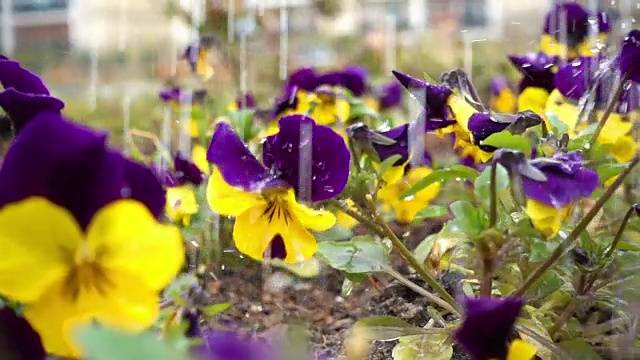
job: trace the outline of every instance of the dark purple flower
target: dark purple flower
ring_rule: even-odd
[[[468,125],[469,130],[473,136],[474,145],[480,145],[481,142],[491,135],[505,130],[512,123],[508,122],[499,122],[494,120],[489,113],[479,112],[475,113],[469,118]],[[490,151],[489,149],[484,151]]]
[[[553,91],[554,87],[554,67],[558,61],[557,57],[553,57],[541,52],[536,53],[530,53],[523,55],[509,55],[508,57],[511,63],[522,73],[523,77],[519,83],[518,87],[520,92],[529,87],[538,87],[544,89],[549,92]]]
[[[372,142],[372,145],[379,157],[381,162],[395,155],[400,155],[401,157],[392,165],[397,166],[403,164],[409,159],[409,125],[407,124],[402,125],[384,132],[380,132],[380,134],[390,139],[395,141],[395,143],[391,145],[386,145]]]
[[[621,50],[618,59],[620,69],[622,73],[627,75],[628,79],[636,83],[640,83],[640,29],[635,29],[630,31],[629,31],[623,40]]]
[[[201,335],[203,344],[195,348],[193,352],[196,357],[201,360],[276,360],[277,351],[270,344],[255,338],[247,336],[237,332],[219,329],[205,329]]]
[[[45,360],[47,356],[39,335],[24,318],[20,316],[12,309],[5,307],[0,310],[0,353],[3,359],[14,360]]]
[[[198,186],[202,184],[204,180],[204,175],[198,167],[192,162],[183,156],[181,153],[177,153],[173,159],[173,170],[163,166],[157,165],[152,166],[152,170],[162,185],[166,187],[175,187],[190,184]]]
[[[471,357],[475,360],[505,359],[508,351],[508,341],[512,333],[515,322],[519,315],[524,304],[524,300],[517,298],[502,298],[486,297],[472,298],[466,297],[462,303],[465,310],[463,323],[454,334],[454,338]]]
[[[238,109],[251,109],[256,108],[257,104],[255,97],[250,93],[246,93],[241,95],[236,99],[236,105]]]
[[[17,61],[13,61],[3,57],[0,61],[0,84],[4,87],[4,91],[0,91],[0,105],[9,117],[13,125],[15,132],[18,133],[32,120],[42,113],[48,113],[59,114],[64,107],[64,103],[60,100],[52,96],[43,82],[37,75],[22,67]]]
[[[288,110],[295,110],[298,105],[297,91],[292,88],[288,88],[283,95],[275,99],[273,108],[271,112],[271,118],[275,118],[282,114]]]
[[[107,135],[76,124],[64,119],[60,115],[44,114],[29,122],[9,148],[0,171],[0,207],[35,196],[42,196],[70,211],[84,230],[95,213],[104,206],[114,201],[125,198],[132,198],[145,204],[155,217],[159,217],[163,212],[165,202],[164,191],[151,170],[141,164],[125,158],[121,153],[106,147]]]
[[[378,102],[379,110],[383,110],[391,108],[397,106],[401,103],[402,97],[402,86],[397,81],[393,81],[382,85],[374,90],[374,94]]]
[[[492,96],[499,96],[502,90],[503,90],[510,87],[506,78],[502,76],[496,76],[491,79],[489,87],[490,92]]]
[[[610,20],[609,15],[606,11],[598,11],[597,13],[597,17],[599,33],[604,34],[610,33],[611,31],[611,24]]]
[[[178,87],[162,90],[158,93],[160,98],[163,102],[170,102],[179,103],[184,102],[188,100],[192,103],[197,104],[203,103],[207,95],[207,90],[203,89],[199,90],[195,90],[192,95]],[[188,96],[191,96],[191,99],[188,99]]]
[[[350,154],[342,138],[329,127],[316,124],[310,117],[295,114],[283,117],[279,120],[279,133],[266,138],[263,144],[263,165],[253,156],[230,126],[224,122],[218,125],[211,141],[206,159],[217,166],[226,182],[233,186],[241,187],[248,191],[259,191],[264,188],[286,186],[293,188],[298,196],[309,193],[311,202],[322,201],[335,197],[344,190],[348,178],[350,165]]]
[[[318,77],[318,86],[324,85],[339,86],[349,90],[355,96],[361,96],[365,92],[367,84],[367,73],[366,69],[355,66],[347,67],[342,70],[329,72],[323,74]]]
[[[410,93],[410,94],[422,104],[424,108],[417,121],[418,123],[424,120],[425,124],[425,130],[429,131],[447,127],[456,123],[455,119],[451,117],[448,110],[447,101],[452,92],[452,90],[446,86],[433,84],[393,70],[392,72],[398,80]]]
[[[290,74],[285,88],[286,89],[285,93],[289,93],[292,88],[294,93],[299,89],[309,92],[313,91],[319,86],[318,75],[313,68],[308,67],[304,67],[297,70]]]
[[[579,4],[572,2],[564,2],[566,3],[557,4],[546,14],[544,25],[543,33],[553,35],[557,41],[565,41],[570,48],[574,48],[586,39],[589,33],[590,26],[589,21],[590,13]]]
[[[527,197],[547,205],[557,208],[565,207],[580,198],[586,197],[590,197],[598,186],[599,181],[597,173],[592,169],[583,166],[584,159],[580,152],[575,151],[567,153],[558,153],[549,158],[541,158],[530,161],[530,164],[542,172],[546,176],[546,181],[538,181],[526,176],[522,176],[523,189]]]

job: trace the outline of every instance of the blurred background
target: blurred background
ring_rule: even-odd
[[[470,72],[478,88],[486,91],[489,79],[498,74],[514,76],[514,71],[507,62],[506,54],[535,50],[542,28],[542,18],[554,0],[173,0],[0,0],[0,50],[43,76],[54,93],[66,101],[72,116],[78,120],[111,129],[122,127],[123,112],[143,128],[152,126],[162,115],[156,93],[177,70],[175,64],[187,45],[204,33],[216,34],[214,58],[215,73],[208,86],[214,100],[225,106],[241,92],[252,91],[265,107],[277,95],[283,78],[295,68],[303,65],[321,68],[334,68],[349,64],[358,64],[368,69],[374,82],[391,80],[390,69],[397,69],[419,76],[425,73],[437,78],[446,70],[459,66]],[[614,23],[614,38],[626,27],[632,26],[635,13],[640,14],[640,2],[635,0],[586,1],[577,1],[592,9],[606,9]]]

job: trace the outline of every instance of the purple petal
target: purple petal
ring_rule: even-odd
[[[318,77],[318,86],[322,85],[341,86],[351,91],[354,96],[360,96],[364,93],[366,89],[367,73],[366,69],[355,66],[353,67],[348,67],[340,71],[335,71],[326,73]]]
[[[313,69],[309,67],[304,67],[306,68],[301,68],[290,74],[287,84],[286,89],[301,89],[308,92],[314,91],[319,85],[318,76]]]
[[[25,199],[32,196],[41,196],[69,210],[74,216],[82,228],[86,227],[95,213],[102,207],[115,200],[127,197],[132,191],[126,181],[123,157],[118,153],[106,148],[106,135],[65,120],[60,116],[47,115],[38,117],[28,124],[12,144],[7,152],[3,165],[0,169],[0,206]],[[156,181],[155,177],[151,174],[150,179]],[[143,185],[153,187],[153,183]]]
[[[590,197],[598,186],[599,182],[597,173],[592,169],[582,166],[583,159],[579,152],[572,152],[565,154],[557,154],[552,157],[553,162],[532,162],[534,166],[543,172],[548,181],[537,181],[524,176],[522,178],[524,191],[527,197],[553,207],[560,208],[568,205],[580,198]]]
[[[380,134],[397,142],[392,145],[385,145],[374,143],[372,145],[379,157],[380,157],[381,162],[395,155],[399,155],[402,157],[393,164],[396,166],[405,163],[409,157],[409,141],[408,137],[409,133],[409,124],[405,124],[381,133]]]
[[[556,87],[564,97],[577,101],[589,91],[590,81],[593,77],[593,73],[592,71],[594,63],[590,58],[580,57],[566,64],[559,68],[554,78],[554,83]]]
[[[201,48],[199,44],[190,44],[185,50],[184,55],[183,53],[183,58],[186,59],[190,66],[192,70],[192,71],[196,71],[197,67],[198,60],[200,56],[201,52]]]
[[[376,90],[376,96],[378,101],[379,109],[382,110],[388,109],[397,106],[401,103],[402,97],[402,85],[395,81],[393,81],[388,83],[384,84]]]
[[[454,334],[455,339],[474,360],[501,359],[506,358],[507,350],[507,341],[512,334],[513,326],[524,305],[524,301],[517,298],[499,298],[482,297],[478,298],[464,298],[463,305],[466,311],[462,325]]]
[[[509,55],[508,57],[510,61],[523,75],[523,77],[519,84],[519,91],[521,92],[528,87],[540,87],[550,92],[555,88],[554,83],[554,75],[553,68],[557,61],[557,57],[551,57],[544,53],[540,52],[536,53],[530,53],[523,55]]]
[[[485,139],[491,135],[502,131],[508,127],[511,123],[502,122],[498,122],[494,121],[488,113],[475,113],[469,118],[468,125],[469,130],[472,134],[475,145],[479,145],[481,141]]]
[[[544,33],[553,35],[558,40],[562,40],[566,36],[567,45],[572,48],[584,41],[589,33],[589,12],[579,4],[571,2],[567,2],[560,4],[556,4],[546,15],[543,29]],[[559,28],[564,25],[566,28]]]
[[[14,360],[45,360],[47,356],[39,335],[24,318],[20,317],[15,311],[7,307],[0,309],[0,351],[3,359]]]
[[[284,240],[281,235],[277,234],[272,240],[269,247],[266,252],[268,253],[263,256],[266,258],[277,259],[284,260],[287,256],[287,252]]]
[[[25,94],[38,95],[50,95],[50,92],[40,77],[34,73],[22,67],[17,61],[0,59],[0,84],[6,89],[13,88],[17,91]]]
[[[611,24],[610,20],[609,15],[606,11],[599,11],[597,14],[599,33],[603,34],[612,32],[611,31]]]
[[[350,164],[350,154],[343,138],[327,126],[318,125],[309,117],[297,114],[282,117],[279,122],[280,130],[278,134],[268,137],[263,145],[263,161],[265,165],[279,174],[279,178],[284,180],[295,189],[298,198],[315,202],[330,199],[340,194],[345,188],[349,174]],[[308,167],[306,175],[300,166]],[[308,159],[311,163],[305,163]]]
[[[166,201],[165,192],[162,185],[150,168],[142,164],[126,158],[122,158],[124,165],[124,174],[128,192],[123,193],[122,198],[130,198],[140,202],[146,206],[156,219],[159,219],[163,214]]]
[[[159,92],[159,96],[162,101],[167,102],[176,101],[174,102],[179,102],[181,97],[181,89],[177,87],[174,87],[174,88],[162,90]]]
[[[628,74],[630,80],[640,84],[640,29],[635,29],[628,32],[623,41],[618,61],[620,69],[623,74]]]
[[[174,157],[174,166],[176,174],[178,180],[178,184],[182,184],[189,183],[195,185],[200,185],[204,180],[204,175],[200,169],[196,165],[181,154],[177,153]]]
[[[236,100],[236,105],[238,109],[252,109],[256,107],[257,103],[255,97],[250,93],[246,93],[239,96]]]
[[[449,120],[447,114],[447,101],[452,92],[448,87],[441,85],[436,85],[393,70],[392,72],[398,80],[411,94],[415,98],[428,109],[430,118]]]
[[[500,94],[503,89],[509,88],[509,86],[508,82],[506,78],[502,76],[496,76],[491,79],[489,87],[490,87],[490,91],[491,95],[496,96]]]
[[[224,180],[232,186],[237,186],[249,190],[255,190],[256,186],[268,179],[270,177],[267,170],[255,157],[241,140],[228,123],[219,123],[212,137],[207,154],[207,159],[219,169]]]
[[[273,109],[271,113],[271,117],[274,118],[288,110],[292,110],[297,108],[298,104],[298,99],[296,95],[297,91],[293,88],[287,88],[283,95],[275,99]]]
[[[275,360],[275,350],[270,348],[267,344],[254,339],[243,336],[239,333],[230,331],[214,329],[208,329],[203,332],[202,337],[205,343],[194,350],[195,354],[199,359],[206,360]]]
[[[152,171],[162,186],[167,187],[172,187],[179,186],[178,180],[173,172],[165,166],[159,164],[155,164],[150,167]]]

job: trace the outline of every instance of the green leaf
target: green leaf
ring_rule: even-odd
[[[562,355],[562,357],[557,356],[558,360],[567,358],[566,356],[571,359],[590,360],[602,360],[602,358],[594,351],[592,347],[587,344],[582,340],[578,339],[575,339],[562,342],[556,345],[568,353]]]
[[[399,338],[399,342],[394,348],[392,352],[392,356],[394,360],[450,360],[453,355],[453,347],[451,343],[447,341],[448,336],[445,334],[435,334],[427,336],[419,335],[406,336]]]
[[[474,193],[477,201],[479,201],[488,209],[490,205],[491,166],[488,166],[474,182]],[[509,185],[509,172],[501,165],[497,163],[496,174],[496,191],[498,195],[505,190]]]
[[[207,316],[215,316],[225,311],[231,307],[231,303],[223,303],[219,304],[215,304],[206,306],[203,310],[204,312]]]
[[[424,263],[428,257],[432,249],[435,242],[439,237],[439,234],[430,234],[416,247],[414,251],[414,255],[420,263]]]
[[[567,132],[569,128],[568,125],[567,125],[558,118],[557,114],[553,113],[547,113],[547,119],[550,125],[551,129],[550,129],[554,134],[559,135],[560,135]]]
[[[543,360],[550,360],[553,354],[551,350],[544,344],[538,340],[538,338],[546,340],[545,342],[552,343],[553,342],[545,327],[535,318],[530,319],[518,318],[517,323],[537,335],[534,337],[524,331],[518,330],[519,335],[522,339],[535,347],[537,351],[536,355]]]
[[[318,256],[326,262],[333,268],[350,273],[365,273],[381,271],[388,266],[390,249],[381,242],[375,240],[372,236],[366,235],[364,236],[357,236],[349,241],[326,241],[318,243]]]
[[[232,126],[240,137],[244,142],[248,142],[257,134],[258,130],[254,128],[253,114],[253,110],[247,109],[242,109],[237,111],[231,112],[228,117]]]
[[[318,242],[331,241],[336,241],[350,239],[352,236],[352,231],[348,229],[342,227],[338,225],[334,225],[333,227],[327,230],[320,232],[314,232],[314,236]]]
[[[157,334],[147,332],[135,335],[117,332],[117,331],[97,326],[90,326],[77,334],[77,340],[86,352],[87,358],[94,360],[184,360],[188,359],[187,353],[171,347],[168,343],[162,341]]]
[[[367,339],[372,341],[376,340],[381,341],[389,341],[397,339],[403,336],[432,334],[436,332],[441,332],[441,329],[429,330],[413,326],[403,320],[393,316],[374,316],[361,319],[356,322],[351,330],[358,331],[363,330],[362,334],[366,334]]]
[[[596,171],[598,174],[600,181],[603,183],[611,178],[620,174],[624,169],[628,167],[627,163],[612,163],[608,164],[604,164],[596,167]]]
[[[354,97],[349,99],[350,107],[350,112],[348,120],[358,119],[364,117],[371,117],[375,119],[379,118],[379,114],[375,111],[367,106],[362,100]]]
[[[448,208],[444,206],[436,205],[431,205],[426,208],[419,211],[416,215],[414,221],[418,221],[430,218],[435,218],[444,217],[449,214]]]
[[[448,168],[436,170],[432,172],[424,178],[419,181],[410,188],[404,191],[400,195],[401,199],[411,196],[430,185],[437,182],[443,182],[451,180],[457,180],[455,181],[466,180],[474,181],[479,175],[478,171],[469,167],[461,165],[455,165]]]
[[[401,155],[396,154],[386,159],[382,162],[381,162],[377,171],[379,177],[382,177],[397,161],[401,159]]]
[[[487,145],[492,146],[498,148],[505,148],[509,149],[518,150],[525,154],[526,156],[530,156],[532,150],[530,141],[527,137],[520,135],[515,135],[510,132],[505,130],[501,132],[495,133],[491,135],[481,142],[482,145]]]
[[[484,212],[483,212],[471,203],[467,201],[456,201],[449,206],[456,220],[453,221],[453,225],[457,226],[461,230],[469,236],[476,236],[486,228],[486,220]]]

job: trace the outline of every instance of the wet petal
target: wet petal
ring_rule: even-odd
[[[473,136],[474,144],[479,145],[481,141],[482,141],[491,135],[502,131],[508,127],[511,123],[506,123],[494,121],[491,116],[487,113],[475,113],[469,118],[468,125],[469,130]]]
[[[318,77],[318,86],[323,85],[339,86],[348,89],[355,96],[361,96],[366,91],[367,73],[365,68],[354,66],[352,67],[348,67],[340,71],[334,71],[323,74]]]
[[[296,190],[297,197],[304,199],[310,195],[310,200],[315,202],[330,199],[340,194],[345,188],[349,173],[350,165],[350,154],[343,138],[329,127],[315,124],[314,120],[304,115],[290,115],[279,119],[280,131],[275,135],[268,137],[263,144],[263,159],[265,166],[280,173],[280,177]],[[309,156],[310,165],[305,164],[301,156]],[[307,168],[308,173],[301,173],[301,164]]]
[[[226,183],[230,185],[250,189],[255,188],[259,184],[269,178],[269,174],[263,165],[257,160],[228,123],[220,123],[216,128],[209,147],[207,155],[207,159],[217,167],[222,175]]]
[[[336,223],[336,219],[334,215],[328,211],[312,209],[302,204],[297,203],[293,191],[289,191],[287,195],[287,202],[291,211],[293,216],[297,218],[304,227],[316,231],[324,231],[329,229]]]
[[[551,92],[554,88],[554,67],[557,61],[557,57],[553,57],[541,52],[529,53],[522,55],[509,55],[508,57],[511,63],[519,70],[523,77],[519,83],[519,90],[520,92],[529,87],[536,87],[544,89],[548,92]]]
[[[447,101],[452,93],[451,89],[445,86],[433,84],[393,70],[392,73],[398,80],[411,94],[415,98],[428,110],[430,117],[445,120],[451,120],[447,118]]]
[[[20,316],[12,309],[5,307],[0,310],[0,352],[6,360],[45,360],[47,356],[39,335],[24,318]]]
[[[297,70],[290,74],[288,80],[287,85],[287,89],[301,89],[305,91],[310,92],[314,91],[319,85],[318,76],[312,68],[308,67],[304,67]]]
[[[513,326],[524,304],[523,300],[515,298],[498,298],[480,297],[478,298],[464,298],[463,305],[466,311],[462,325],[454,334],[456,340],[473,359],[504,359],[507,354],[507,341],[511,334]]]
[[[372,145],[379,157],[381,162],[389,158],[395,155],[399,155],[402,157],[393,164],[396,165],[404,164],[409,158],[409,143],[408,141],[409,125],[405,124],[381,133],[380,134],[395,141],[395,144],[389,145],[379,144],[374,142]]]
[[[82,240],[81,230],[72,215],[66,210],[42,198],[30,198],[23,201],[5,206],[0,211],[0,247],[4,253],[0,266],[0,293],[13,300],[25,303],[32,302],[39,298],[48,286],[64,277],[73,263],[73,257]]]
[[[108,205],[97,213],[87,230],[87,241],[97,252],[104,251],[104,259],[97,259],[106,267],[106,271],[113,269],[125,271],[136,276],[149,290],[158,291],[168,285],[182,267],[184,260],[184,248],[181,233],[175,226],[159,224],[148,210],[140,203],[129,200],[121,200]]]
[[[544,33],[553,35],[558,40],[565,40],[570,48],[575,47],[585,39],[589,33],[589,21],[590,13],[583,7],[579,4],[570,2],[556,4],[546,15],[544,25]],[[559,27],[564,26],[564,28]]]
[[[376,89],[375,93],[377,100],[377,110],[383,110],[391,108],[400,105],[402,98],[402,85],[395,81],[393,81],[382,85]]]
[[[212,211],[227,216],[238,216],[250,208],[264,204],[263,198],[258,194],[246,192],[241,189],[235,188],[226,183],[222,177],[218,169],[214,168],[211,176],[208,181],[206,192],[207,201]]]
[[[594,71],[593,66],[593,61],[589,58],[579,58],[559,68],[554,79],[554,83],[556,87],[564,97],[577,101],[587,93],[591,80],[593,77],[592,71]]]
[[[619,57],[619,65],[623,74],[628,73],[629,79],[637,83],[640,82],[640,29],[635,29],[628,32],[622,42],[622,46]]]
[[[189,183],[195,185],[200,185],[204,180],[204,175],[201,171],[196,165],[181,154],[177,153],[174,157],[174,167],[178,177],[178,183],[184,184]]]

